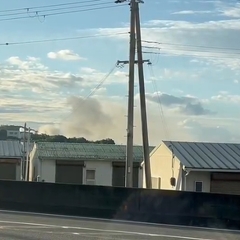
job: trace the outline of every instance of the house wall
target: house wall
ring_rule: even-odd
[[[186,178],[186,190],[189,191],[195,191],[195,182],[198,181],[203,182],[203,192],[210,192],[211,177],[211,173],[209,172],[197,172],[193,171],[189,173],[189,174]]]
[[[34,181],[35,177],[36,178],[39,173],[39,161],[37,153],[36,144],[35,144],[32,150],[29,155],[29,181]],[[34,170],[35,168],[35,172]]]
[[[95,176],[95,181],[96,185],[108,186],[112,186],[112,162],[110,161],[85,161],[85,166],[83,169],[83,184],[86,184],[86,172],[89,168],[89,170],[94,170],[96,171]],[[40,175],[39,181],[45,180],[43,181],[47,182],[55,182],[56,166],[56,161],[52,160],[44,160],[42,161],[36,158],[36,154],[35,156],[32,156],[31,166],[31,172],[34,165],[35,167],[36,175]],[[142,185],[142,169],[139,169],[139,186],[141,189]],[[32,181],[33,181],[34,177],[31,177]]]
[[[108,161],[85,161],[85,166],[86,166],[83,170],[83,184],[86,184],[86,170],[95,170],[95,181],[96,185],[109,186],[113,185],[112,184],[112,162]]]
[[[156,186],[157,178],[160,178],[160,184],[159,189],[172,190],[182,190],[182,167],[179,160],[175,157],[174,160],[173,169],[172,166],[172,152],[167,148],[165,144],[161,144],[161,146],[157,147],[151,152],[150,157],[150,166],[151,170],[152,184],[153,188],[158,188],[158,186]],[[173,175],[176,179],[176,186],[172,187],[170,183],[170,179]],[[144,163],[143,165],[143,188],[146,188],[145,174],[144,167]]]
[[[20,139],[20,131],[18,130],[7,130],[7,137],[14,137]]]
[[[38,180],[52,183],[55,183],[56,169],[56,161],[54,160],[44,160],[40,161],[40,179]]]
[[[16,166],[16,180],[19,181],[21,180],[21,166],[22,165],[18,164]]]

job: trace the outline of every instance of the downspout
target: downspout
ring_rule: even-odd
[[[184,177],[184,191],[187,191],[187,176],[188,176],[190,172],[191,171],[185,168],[187,167],[183,166],[183,171],[185,172]]]

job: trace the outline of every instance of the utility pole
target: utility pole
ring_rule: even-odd
[[[135,64],[135,55],[136,45],[135,41],[136,37],[135,30],[135,20],[136,4],[135,0],[131,0],[130,5],[131,10],[130,23],[130,42],[129,63],[129,76],[128,97],[128,111],[127,132],[127,137],[126,158],[125,179],[125,186],[128,187],[133,187],[133,145],[134,113],[134,80],[135,76],[134,72]]]
[[[29,160],[30,146],[31,130],[29,126],[28,130],[27,143],[27,149],[26,153],[27,151],[26,158],[26,162],[25,177],[25,181],[28,181],[29,180],[28,175],[29,177],[29,162],[30,158]]]
[[[24,169],[25,163],[24,165],[26,158],[26,122],[24,125],[23,141],[23,158],[21,164],[21,180],[24,180],[25,176],[24,178]]]
[[[133,133],[134,111],[134,66],[136,62],[138,65],[139,83],[141,111],[142,132],[144,155],[145,169],[146,185],[147,189],[152,187],[151,180],[151,175],[149,153],[149,143],[148,139],[147,118],[146,108],[144,80],[143,63],[148,62],[149,65],[151,60],[143,60],[142,53],[141,35],[141,31],[139,11],[139,2],[143,3],[143,0],[130,0],[131,13],[130,30],[130,54],[129,61],[118,61],[117,65],[118,64],[129,64],[129,78],[128,101],[128,116],[127,139],[127,152],[126,163],[125,186],[128,187],[132,187],[133,179]],[[138,61],[135,60],[136,40],[137,36],[137,45]],[[116,0],[115,3],[121,3],[127,0]]]
[[[139,4],[137,1],[136,6],[136,12],[135,16],[136,22],[136,26],[137,46],[138,66],[139,84],[139,90],[140,100],[141,112],[142,132],[143,149],[144,153],[144,160],[146,184],[146,188],[150,189],[152,188],[151,175],[150,163],[149,148],[148,130],[146,105],[145,92],[144,73],[143,66],[142,45],[141,34],[140,18],[139,9]]]

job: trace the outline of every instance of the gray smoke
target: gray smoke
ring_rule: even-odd
[[[72,97],[68,99],[67,103],[71,108],[71,113],[69,117],[62,124],[62,131],[68,134],[68,136],[73,137],[77,135],[80,136],[87,136],[91,138],[96,137],[100,137],[105,135],[107,137],[109,130],[113,126],[112,118],[104,112],[101,105],[98,100],[91,98],[85,100],[82,98]]]
[[[110,137],[109,132],[113,127],[113,120],[111,116],[104,112],[104,110],[102,106],[97,99],[91,98],[85,100],[80,97],[70,97],[67,101],[67,106],[71,108],[71,112],[66,119],[63,120],[59,127],[50,125],[44,126],[39,129],[39,132],[45,133],[51,135],[62,134],[68,137],[85,137],[94,140],[102,138],[106,138]]]

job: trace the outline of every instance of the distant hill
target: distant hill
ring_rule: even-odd
[[[109,138],[100,140],[92,141],[90,141],[84,138],[85,137],[75,138],[68,138],[62,135],[58,135],[50,136],[46,134],[32,134],[31,139],[35,142],[60,142],[77,143],[88,143],[105,144],[115,144],[114,140]]]

